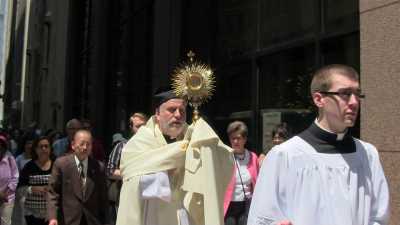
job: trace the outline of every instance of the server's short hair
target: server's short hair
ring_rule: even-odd
[[[332,83],[331,78],[333,74],[339,74],[344,76],[352,80],[358,81],[359,80],[359,76],[356,70],[353,68],[349,66],[340,64],[332,64],[323,67],[316,71],[313,75],[312,81],[310,87],[310,89],[311,95],[316,92],[325,91],[329,91],[330,87],[331,89]]]

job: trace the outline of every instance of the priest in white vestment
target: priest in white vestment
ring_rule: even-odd
[[[350,135],[348,128],[354,126],[358,115],[360,101],[364,96],[361,91],[358,74],[353,68],[343,65],[329,65],[318,70],[313,77],[311,85],[311,93],[313,101],[318,109],[318,117],[310,127],[298,135],[275,147],[268,153],[266,158],[263,162],[254,193],[248,219],[248,225],[368,225],[383,225],[388,224],[390,211],[389,206],[389,192],[387,183],[377,150],[373,145],[355,138]]]
[[[229,175],[233,165],[231,158],[231,149],[223,144],[205,121],[201,119],[188,127],[186,123],[186,101],[175,96],[171,90],[158,94],[158,106],[155,114],[146,124],[139,129],[136,135],[129,140],[122,151],[120,167],[123,179],[117,221],[117,225],[205,225],[206,221],[213,221],[212,225],[222,225],[223,217],[223,195],[230,178]],[[209,205],[209,209],[203,207]]]

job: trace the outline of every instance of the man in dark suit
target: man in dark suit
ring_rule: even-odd
[[[105,168],[102,163],[90,157],[92,149],[92,136],[90,131],[86,130],[80,130],[75,133],[71,146],[73,150],[74,154],[67,155],[59,158],[55,161],[49,183],[48,202],[48,211],[49,225],[101,225],[108,223],[107,206],[108,200],[107,200]]]

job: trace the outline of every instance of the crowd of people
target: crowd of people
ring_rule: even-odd
[[[98,225],[102,224],[135,225],[303,225],[313,224],[334,225],[386,225],[389,220],[389,190],[377,150],[373,145],[353,137],[347,130],[355,124],[363,94],[360,87],[358,73],[351,67],[336,64],[326,66],[315,72],[310,87],[310,94],[318,112],[317,118],[306,130],[293,136],[287,123],[278,124],[272,131],[271,140],[272,148],[261,151],[258,157],[256,149],[247,149],[248,129],[243,121],[232,121],[226,129],[230,147],[224,145],[206,121],[200,119],[190,125],[186,124],[186,113],[187,101],[177,96],[169,90],[159,92],[154,96],[156,104],[155,114],[150,117],[140,112],[133,113],[129,119],[131,137],[125,137],[119,133],[113,134],[110,154],[106,154],[102,142],[92,135],[92,125],[89,120],[72,119],[66,123],[66,137],[61,137],[57,132],[49,132],[45,136],[33,129],[18,136],[4,132],[0,132],[0,207],[1,225]],[[210,207],[210,201],[217,207]]]
[[[97,224],[97,217],[108,215],[102,222],[112,224],[112,220],[116,218],[116,214],[112,210],[118,200],[117,196],[111,199],[112,188],[116,180],[121,184],[121,177],[118,173],[119,157],[122,147],[126,140],[121,133],[116,133],[113,137],[113,144],[111,154],[107,157],[102,142],[92,136],[92,126],[89,120],[73,118],[67,122],[65,128],[65,137],[54,131],[49,131],[43,134],[36,128],[32,127],[14,132],[0,131],[0,138],[0,206],[1,225],[24,225],[59,224],[56,220],[51,220],[50,215],[54,215],[54,219],[58,217],[60,205],[66,198],[64,193],[74,193],[73,189],[62,190],[64,185],[55,174],[59,175],[67,171],[54,171],[61,168],[58,164],[66,160],[65,156],[76,157],[80,161],[84,161],[82,170],[85,177],[93,174],[96,192],[103,188],[103,193],[99,195],[94,195],[93,199],[100,200],[99,196],[106,197],[102,202],[94,204],[95,208],[104,203],[103,208],[106,212],[99,212],[92,221],[86,221],[87,224]],[[134,113],[130,118],[130,129],[133,135],[147,120],[147,116],[142,113]],[[71,205],[73,209],[80,209],[81,201]],[[99,169],[98,174],[87,173],[88,169]],[[73,178],[66,180],[65,185],[72,187]],[[81,133],[85,133],[83,142],[87,146],[80,146],[81,138]],[[73,166],[66,169],[70,172],[74,171]],[[80,224],[80,216],[74,219]],[[60,224],[76,224],[64,221]],[[118,195],[119,189],[113,191]],[[92,187],[89,180],[88,187]],[[72,196],[67,199],[73,200]],[[85,208],[84,204],[81,209]]]

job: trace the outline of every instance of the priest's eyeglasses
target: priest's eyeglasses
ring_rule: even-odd
[[[346,89],[344,90],[340,90],[335,92],[333,91],[319,91],[319,93],[327,95],[336,95],[345,100],[349,100],[352,95],[353,95],[358,99],[364,99],[366,97],[365,94],[362,94],[361,90],[355,90],[357,91],[351,90]]]

